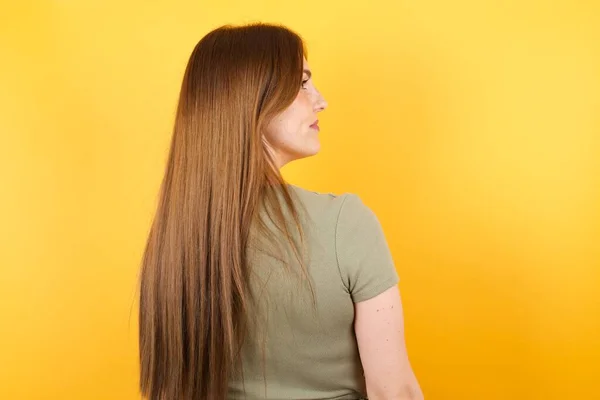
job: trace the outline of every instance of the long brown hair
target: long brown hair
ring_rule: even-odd
[[[198,42],[189,59],[182,82],[168,159],[155,215],[144,252],[140,274],[139,333],[140,389],[143,396],[151,400],[226,399],[229,379],[240,364],[240,352],[247,332],[251,295],[248,283],[250,268],[246,251],[253,226],[270,238],[282,237],[290,241],[296,257],[300,257],[303,240],[300,216],[289,190],[265,144],[263,133],[269,121],[293,102],[301,87],[305,48],[301,37],[285,27],[268,24],[253,24],[242,26],[224,26],[210,32]],[[261,209],[269,210],[269,218],[281,231],[275,234],[259,216]],[[300,245],[294,238],[293,226],[300,232]],[[290,228],[286,215],[292,215]]]

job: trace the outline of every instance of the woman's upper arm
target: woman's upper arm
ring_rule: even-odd
[[[404,340],[404,326],[402,308],[398,286],[399,279],[383,229],[375,213],[356,195],[350,195],[345,197],[340,209],[336,229],[336,253],[341,279],[351,299],[355,305],[355,331],[366,380],[368,396],[370,400],[406,399],[417,400],[422,399],[422,395],[409,363]]]
[[[423,399],[422,394],[409,362],[404,337],[404,326],[402,306],[398,285],[393,287],[370,299],[355,304],[355,329],[361,361],[363,366],[369,400],[390,399]]]

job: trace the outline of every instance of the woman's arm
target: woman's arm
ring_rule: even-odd
[[[404,323],[401,299],[398,287],[395,286],[375,297],[355,304],[355,330],[362,364],[366,380],[367,393],[369,400],[423,400],[423,394],[410,365],[406,349],[404,335]]]

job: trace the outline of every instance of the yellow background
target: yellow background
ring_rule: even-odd
[[[137,399],[137,345],[135,289],[139,262],[162,173],[180,81],[189,54],[200,37],[219,24],[261,21],[285,23],[305,36],[316,83],[329,101],[329,108],[321,117],[322,154],[286,167],[284,174],[292,182],[320,192],[357,192],[380,216],[401,275],[410,356],[427,399],[487,400],[504,399],[600,399],[600,174],[600,3],[593,1],[479,1],[457,0],[369,1],[84,1],[2,1],[0,16],[0,268],[0,399]]]

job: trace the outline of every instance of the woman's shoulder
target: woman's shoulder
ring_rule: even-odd
[[[289,184],[288,187],[299,195],[305,197],[313,199],[317,199],[323,201],[329,200],[330,201],[346,195],[348,193],[339,194],[331,192],[321,192],[301,187],[297,185]]]
[[[304,188],[294,185],[289,186],[294,191],[305,207],[310,211],[321,213],[334,215],[336,219],[342,214],[349,214],[350,216],[360,214],[369,214],[372,212],[357,194],[350,192],[339,193],[327,192],[320,192]]]
[[[289,187],[307,207],[314,206],[320,208],[329,206],[330,207],[340,207],[344,202],[347,197],[353,195],[350,193],[344,193],[322,192],[317,191],[290,184]]]

